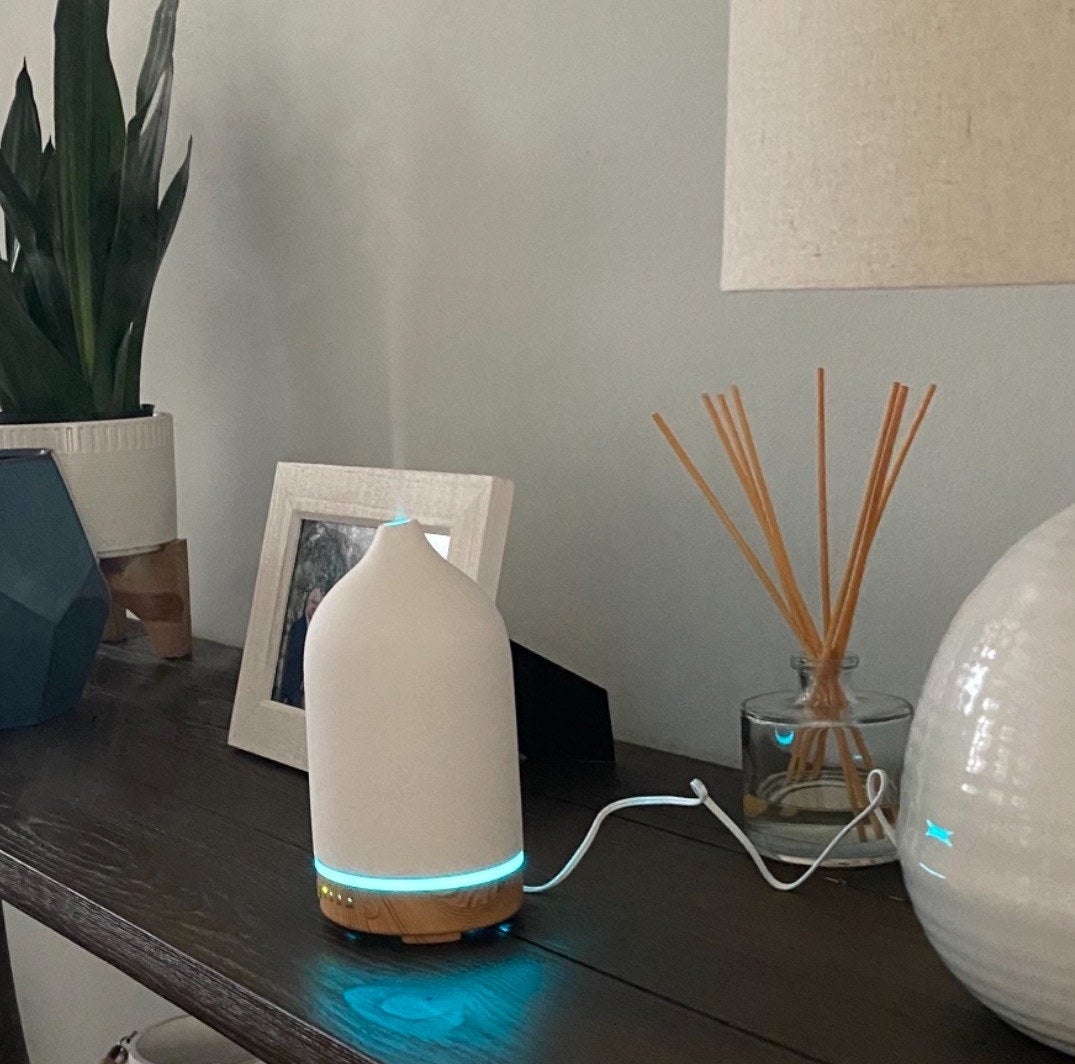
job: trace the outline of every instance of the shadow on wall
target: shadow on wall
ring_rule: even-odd
[[[374,465],[385,464],[389,456],[388,392],[380,279],[371,262],[361,203],[369,163],[365,157],[346,158],[338,142],[339,131],[309,121],[283,127],[261,97],[238,92],[228,107],[198,117],[202,143],[196,141],[190,215],[177,233],[175,258],[161,288],[165,295],[151,313],[153,384],[176,414],[181,528],[190,540],[194,624],[197,633],[240,645],[244,635],[275,464],[286,459]]]

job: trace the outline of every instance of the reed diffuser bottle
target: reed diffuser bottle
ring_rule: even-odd
[[[900,697],[874,692],[855,692],[850,679],[859,659],[851,654],[838,661],[816,662],[800,654],[791,659],[799,679],[797,689],[756,696],[744,702],[741,713],[745,831],[763,855],[792,863],[811,864],[839,828],[867,805],[866,778],[873,768],[883,769],[889,779],[881,809],[892,823],[898,811],[899,782],[912,713],[912,706]],[[874,816],[846,836],[825,862],[831,866],[859,866],[895,861],[897,852]]]
[[[892,492],[936,390],[931,384],[898,444],[909,388],[896,381],[891,386],[842,576],[837,586],[830,571],[825,375],[819,368],[816,381],[816,437],[820,610],[812,612],[797,580],[777,517],[740,391],[732,386],[731,401],[723,394],[701,398],[767,548],[772,568],[763,562],[661,414],[653,418],[679,460],[746,559],[803,651],[792,660],[800,681],[795,690],[753,697],[743,704],[744,818],[748,835],[762,854],[795,863],[813,864],[840,827],[870,804],[865,781],[873,768],[884,769],[889,781],[882,808],[891,820],[896,817],[900,773],[912,709],[901,697],[872,693],[856,695],[849,680],[858,660],[846,652],[870,551]],[[828,865],[867,865],[893,860],[896,855],[874,813],[843,839],[824,862]]]

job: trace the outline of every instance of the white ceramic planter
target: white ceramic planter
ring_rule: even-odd
[[[175,1064],[178,1060],[188,1064],[260,1064],[252,1055],[190,1016],[180,1015],[154,1024],[133,1036],[129,1046],[129,1064]]]
[[[0,424],[0,448],[48,448],[54,454],[92,546],[100,558],[148,551],[177,537],[173,422],[170,414],[159,412],[147,417],[94,421],[25,424]]]
[[[1034,530],[1004,555],[959,610],[933,662],[914,721],[905,764],[899,831],[899,858],[916,912],[937,952],[967,988],[1008,1022],[1041,1041],[1075,1054],[1075,639],[1075,505]]]

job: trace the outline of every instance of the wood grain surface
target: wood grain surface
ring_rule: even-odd
[[[200,641],[193,661],[160,662],[139,639],[103,650],[80,711],[40,727],[0,735],[0,894],[19,908],[76,941],[273,1064],[288,1062],[647,1064],[725,1061],[748,1064],[932,1062],[1064,1061],[1013,1031],[973,1001],[944,969],[919,930],[894,869],[820,877],[792,896],[770,892],[703,810],[640,810],[609,822],[579,870],[555,892],[528,898],[510,933],[484,933],[452,945],[415,947],[339,929],[319,914],[311,859],[307,786],[304,774],[227,747],[226,736],[239,652]],[[738,804],[738,775],[731,770],[622,745],[618,767],[529,763],[523,767],[528,882],[548,877],[572,851],[599,805],[624,793],[684,792],[697,774],[730,810]]]

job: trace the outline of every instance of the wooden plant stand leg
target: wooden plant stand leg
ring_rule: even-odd
[[[176,539],[151,552],[123,557],[101,559],[100,566],[111,591],[113,606],[105,631],[105,640],[118,641],[125,637],[127,610],[142,620],[152,646],[158,657],[169,659],[187,657],[192,653],[193,646],[191,624],[187,545],[184,539]]]
[[[128,626],[127,609],[119,605],[113,600],[101,639],[104,643],[117,643],[125,641],[128,636]]]

